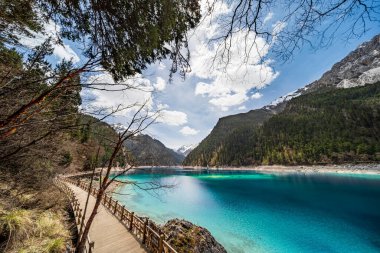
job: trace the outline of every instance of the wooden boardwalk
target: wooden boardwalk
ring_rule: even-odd
[[[98,212],[90,229],[90,238],[95,242],[94,253],[116,253],[120,252],[134,253],[147,252],[145,248],[139,242],[112,213],[101,204],[98,209]],[[79,201],[82,210],[84,210],[87,194],[83,189],[68,183],[67,186],[73,190]],[[95,198],[90,195],[86,216],[86,222],[88,217],[89,217],[95,203]]]

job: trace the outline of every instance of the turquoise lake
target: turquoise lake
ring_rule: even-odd
[[[329,174],[307,175],[296,174],[288,175],[277,175],[242,172],[186,172],[179,170],[174,170],[168,173],[158,172],[148,172],[120,176],[121,180],[132,180],[145,189],[158,184],[174,186],[169,189],[153,190],[148,192],[131,185],[122,186],[118,192],[126,195],[115,194],[114,196],[129,209],[141,215],[147,216],[159,223],[164,223],[171,218],[183,218],[208,229],[227,250],[234,253],[247,252],[340,252],[380,252],[380,176],[340,175]]]

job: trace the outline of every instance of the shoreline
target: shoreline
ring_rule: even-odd
[[[373,175],[380,175],[380,164],[369,164],[357,165],[348,164],[344,165],[299,165],[295,166],[273,165],[250,166],[244,167],[213,167],[205,168],[207,167],[189,166],[139,166],[134,170],[143,169],[161,169],[176,168],[184,170],[201,171],[232,171],[243,172],[245,171],[263,173],[271,173],[290,174],[294,173],[309,174],[323,174],[327,173],[342,174],[350,174]]]

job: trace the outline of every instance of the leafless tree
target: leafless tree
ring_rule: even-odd
[[[124,143],[129,139],[145,130],[156,121],[157,117],[159,117],[159,112],[153,112],[147,109],[147,101],[139,106],[131,118],[126,126],[125,130],[119,133],[118,136],[113,145],[113,149],[112,154],[108,161],[107,166],[104,171],[104,175],[101,179],[98,190],[98,192],[95,198],[95,203],[90,215],[85,225],[84,224],[83,232],[80,237],[78,243],[77,247],[76,252],[81,253],[83,252],[88,234],[91,226],[97,213],[99,207],[104,194],[109,186],[116,180],[118,176],[132,169],[133,165],[126,163],[122,171],[121,171],[115,175],[111,175],[112,168],[116,166],[115,162],[117,155],[121,152],[126,152],[123,148]],[[124,153],[123,156],[127,157]]]

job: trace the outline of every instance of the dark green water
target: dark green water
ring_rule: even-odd
[[[147,215],[161,223],[176,217],[187,219],[210,230],[217,239],[230,252],[380,252],[380,176],[332,175],[269,175],[249,173],[186,173],[178,171],[167,174],[159,173],[144,173],[120,177],[141,183],[152,181],[156,183],[176,185],[173,189],[146,192],[130,186],[124,186],[120,189],[120,193],[127,193],[131,195],[114,195],[129,208],[142,215]]]

